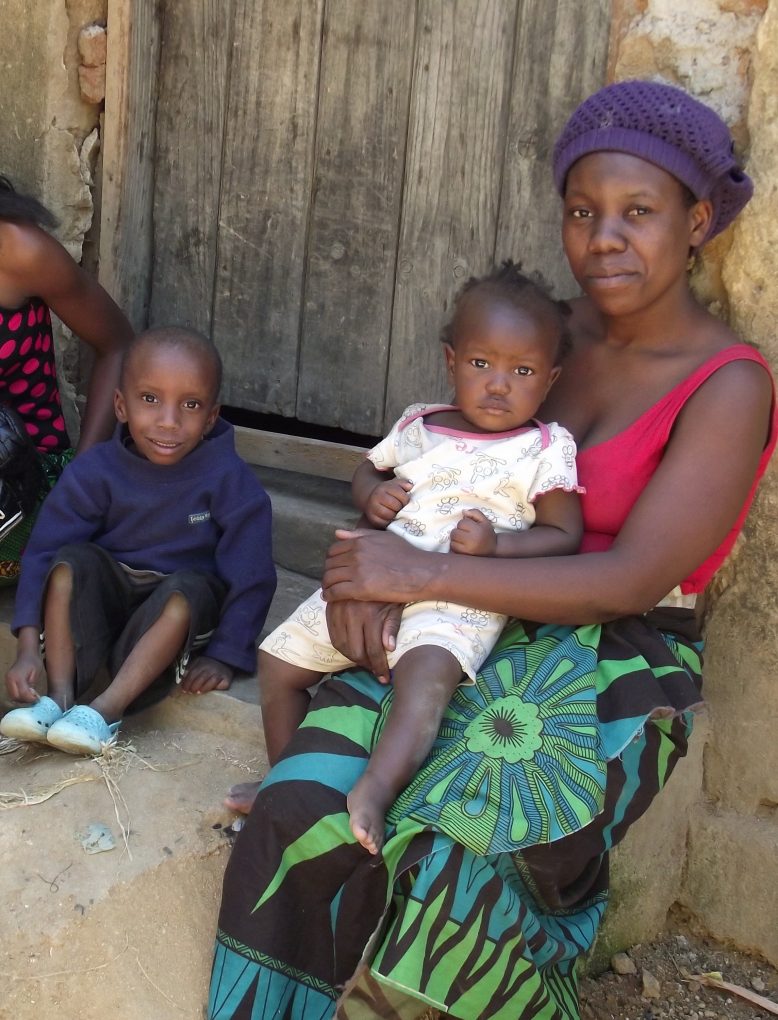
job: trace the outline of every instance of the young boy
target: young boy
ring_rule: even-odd
[[[17,739],[45,742],[71,753],[96,754],[114,738],[125,710],[158,701],[176,678],[184,690],[198,693],[229,688],[235,670],[253,671],[255,640],[264,622],[277,582],[271,555],[271,510],[268,496],[247,465],[235,453],[233,427],[219,417],[218,395],[222,369],[218,351],[208,339],[186,328],[160,328],[139,335],[127,350],[114,403],[119,425],[112,439],[91,449],[70,464],[44,504],[24,555],[12,627],[18,638],[18,657],[5,678],[11,698],[28,705],[10,712],[0,722],[0,733]],[[107,664],[112,682],[88,704],[73,705],[87,693],[99,668]],[[34,687],[44,668],[39,642],[42,624],[49,695],[40,698]]]

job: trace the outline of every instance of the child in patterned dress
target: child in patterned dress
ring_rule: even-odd
[[[412,405],[359,466],[351,483],[354,500],[371,527],[392,529],[420,548],[467,555],[518,557],[576,553],[582,532],[573,438],[561,425],[537,422],[533,417],[559,374],[567,337],[565,309],[508,262],[487,276],[468,281],[456,299],[453,318],[441,335],[449,376],[454,388],[454,405]],[[418,769],[433,744],[446,705],[463,676],[471,682],[502,630],[506,617],[439,600],[406,605],[395,647],[388,657],[392,670],[393,698],[386,722],[366,769],[348,796],[351,829],[360,843],[375,855],[383,843],[386,810]],[[259,659],[262,713],[269,759],[274,765],[305,714],[309,688],[324,675],[353,665],[329,641],[323,598],[319,590],[260,644]]]

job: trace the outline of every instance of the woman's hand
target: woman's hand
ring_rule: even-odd
[[[327,609],[327,621],[331,642],[339,651],[357,664],[370,670],[381,683],[388,683],[392,677],[385,653],[394,649],[396,635],[399,628],[403,608],[400,604],[357,601],[329,602]]]
[[[336,541],[328,551],[322,585],[325,601],[332,602],[351,600],[405,603],[431,596],[422,594],[426,585],[435,575],[447,557],[422,551],[390,532],[359,529],[351,531],[338,529],[336,533]]]
[[[385,652],[393,650],[404,604],[418,599],[420,586],[432,575],[429,560],[440,561],[445,558],[416,549],[403,539],[389,532],[358,529],[336,531],[337,540],[328,551],[322,585],[324,597],[327,602],[327,620],[331,639],[335,647],[354,662],[367,668],[383,683],[389,683],[390,673]]]

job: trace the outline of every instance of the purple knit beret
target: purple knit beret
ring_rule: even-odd
[[[706,240],[716,235],[728,225],[751,198],[753,187],[750,177],[742,170],[733,153],[733,143],[727,126],[715,112],[680,89],[664,84],[639,80],[629,80],[608,85],[585,100],[570,117],[555,146],[553,158],[553,171],[556,188],[563,195],[568,172],[573,164],[585,154],[607,150],[622,152],[642,158],[664,169],[683,183],[697,199],[709,199],[713,205],[713,221]]]

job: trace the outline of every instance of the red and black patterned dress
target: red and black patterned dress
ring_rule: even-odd
[[[60,396],[57,382],[50,312],[41,298],[31,297],[22,307],[12,310],[0,308],[0,401],[13,408],[23,420],[28,432],[40,453],[62,452],[70,446],[60,403]]]
[[[63,416],[57,378],[50,312],[44,300],[32,296],[21,307],[13,309],[0,308],[0,402],[15,410],[21,418],[40,455],[46,478],[45,488],[41,493],[41,499],[52,486],[73,453]],[[34,514],[28,517],[0,542],[0,581],[16,579],[19,572],[19,560],[34,521]]]

